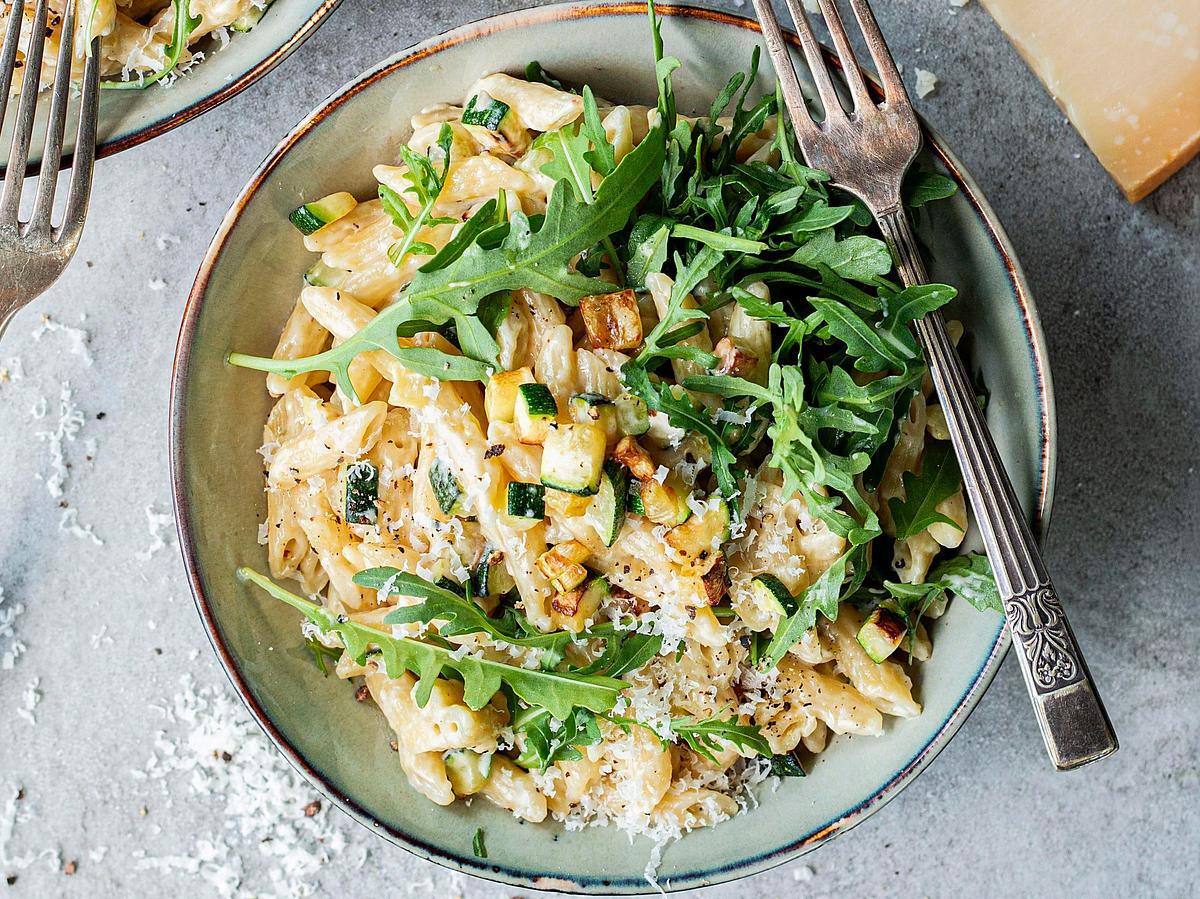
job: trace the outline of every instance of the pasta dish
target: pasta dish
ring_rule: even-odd
[[[955,297],[944,283],[902,289],[888,277],[893,262],[864,208],[802,162],[777,95],[752,96],[758,57],[697,118],[680,114],[652,7],[658,96],[655,107],[621,104],[564,84],[532,62],[522,79],[498,72],[479,79],[460,104],[434,103],[412,117],[408,143],[373,169],[378,194],[367,200],[342,191],[303,204],[290,217],[315,257],[271,359],[232,353],[230,363],[262,371],[275,404],[265,424],[266,517],[259,532],[274,580],[245,567],[238,574],[303,614],[303,634],[318,661],[376,703],[394,732],[399,765],[414,789],[439,806],[480,795],[526,821],[614,825],[664,841],[731,817],[747,806],[747,787],[770,776],[799,777],[835,735],[880,736],[887,720],[921,714],[908,671],[933,652],[926,621],[941,615],[952,593],[985,610],[1001,608],[985,557],[957,552],[968,524],[960,475],[910,322]],[[954,191],[947,177],[915,174],[906,201],[917,207]]]
[[[248,32],[258,23],[272,0],[50,0],[41,76],[43,87],[53,83],[59,39],[70,3],[76,4],[75,65],[81,75],[83,55],[93,37],[101,37],[101,76],[112,76],[101,84],[108,88],[140,88],[159,81],[169,81],[205,56],[193,46],[204,37],[213,36],[223,44],[232,32]],[[25,57],[35,5],[26,3],[24,12],[27,22],[22,34],[17,66]],[[0,27],[7,26],[13,4],[0,1]]]

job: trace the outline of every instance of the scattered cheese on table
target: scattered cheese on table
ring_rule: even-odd
[[[1088,0],[981,0],[1058,102],[1098,158],[1131,201],[1140,200],[1164,182],[1200,149],[1200,0]]]
[[[918,67],[915,70],[916,75],[915,90],[918,98],[924,98],[935,91],[938,83],[938,77],[932,72]]]

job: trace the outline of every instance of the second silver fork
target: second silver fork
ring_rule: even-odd
[[[75,252],[82,233],[90,198],[95,152],[98,111],[100,38],[92,39],[84,67],[74,158],[63,217],[58,226],[51,222],[71,91],[77,3],[70,0],[62,27],[36,193],[28,220],[21,221],[20,208],[41,88],[41,75],[49,12],[47,0],[36,0],[23,71],[20,96],[0,201],[0,337],[16,312],[45,291],[63,272]],[[0,123],[4,122],[12,89],[26,7],[25,0],[10,0],[10,15],[0,56]]]
[[[967,494],[996,579],[1020,665],[1050,757],[1058,769],[1071,769],[1103,757],[1119,748],[1116,737],[977,402],[974,389],[948,335],[940,312],[935,311],[914,323],[945,415]],[[846,112],[825,63],[823,51],[798,0],[785,0],[796,24],[800,45],[826,114],[820,123],[811,118],[770,0],[753,0],[801,150],[808,164],[830,173],[833,183],[863,200],[877,220],[905,287],[929,282],[908,215],[901,202],[901,182],[921,146],[922,132],[898,70],[866,0],[849,0],[883,85],[883,101],[877,104],[862,74],[834,0],[818,0],[838,56],[854,108]]]

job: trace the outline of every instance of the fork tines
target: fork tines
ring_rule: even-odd
[[[781,80],[781,86],[798,128],[828,128],[846,118],[847,112],[843,107],[824,60],[821,46],[800,0],[785,0],[794,21],[801,49],[824,108],[824,118],[819,126],[808,117],[798,115],[805,109],[779,23],[769,0],[752,0],[762,25],[766,44]],[[896,109],[911,108],[906,90],[895,62],[889,51],[867,0],[849,0],[882,84],[884,105]],[[830,33],[852,102],[851,114],[859,113],[877,105],[863,76],[835,0],[817,0]],[[789,96],[788,81],[795,83],[794,96]]]
[[[99,79],[99,37],[93,41],[85,62],[73,167],[63,221],[56,229],[51,223],[58,171],[70,97],[78,3],[68,2],[64,17],[47,27],[50,14],[47,0],[36,0],[23,61],[19,59],[22,29],[27,17],[25,0],[9,0],[9,19],[0,56],[0,124],[7,114],[16,70],[22,69],[21,87],[0,201],[0,230],[70,241],[78,238],[86,211],[95,152]],[[45,44],[56,26],[59,42],[35,199],[27,222],[19,221],[24,176],[29,173],[29,157],[40,92]]]

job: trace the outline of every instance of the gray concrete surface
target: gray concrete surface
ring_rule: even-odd
[[[451,875],[378,840],[332,808],[303,817],[315,792],[298,782],[238,712],[192,608],[168,520],[157,525],[168,545],[157,550],[147,512],[168,512],[166,441],[168,374],[182,305],[199,259],[231,197],[280,136],[338,85],[379,58],[443,28],[521,5],[521,0],[473,0],[451,5],[348,0],[319,33],[266,80],[201,120],[98,166],[92,219],[74,266],[58,285],[16,321],[0,350],[11,380],[0,383],[0,622],[23,605],[0,642],[0,666],[18,640],[27,648],[0,677],[0,896],[286,895],[307,889],[317,894],[506,897],[520,892]],[[877,11],[899,57],[938,74],[942,84],[920,107],[972,169],[1008,227],[1038,300],[1049,341],[1060,409],[1060,478],[1049,557],[1124,744],[1118,756],[1083,772],[1056,775],[1046,763],[1015,664],[1007,663],[978,710],[935,764],[884,812],[797,864],[705,893],[705,899],[789,896],[1195,896],[1200,890],[1198,787],[1200,728],[1195,672],[1200,478],[1195,471],[1200,393],[1200,166],[1195,163],[1137,207],[1127,204],[984,11],[973,3],[953,14],[945,0],[880,0]],[[60,500],[44,484],[59,420],[59,393],[68,381],[83,419],[75,439],[62,442],[69,471]],[[84,352],[72,352],[71,334],[54,330],[34,339],[42,313],[91,335]],[[64,514],[93,529],[102,546],[59,529]]]

